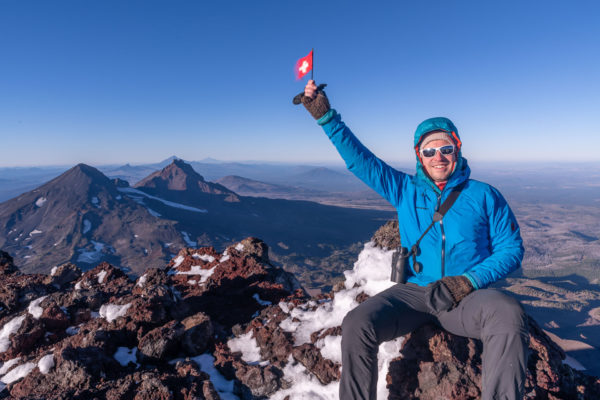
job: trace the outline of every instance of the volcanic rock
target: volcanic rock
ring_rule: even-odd
[[[243,400],[267,399],[294,386],[286,371],[301,370],[324,388],[331,388],[340,377],[340,363],[323,350],[325,342],[338,343],[342,327],[331,324],[302,333],[300,340],[292,328],[301,323],[302,313],[318,316],[323,307],[332,307],[344,290],[350,291],[349,301],[362,301],[369,296],[352,283],[336,292],[309,298],[293,276],[271,264],[266,244],[255,238],[248,238],[219,252],[211,247],[181,250],[165,269],[150,269],[135,281],[108,263],[103,263],[73,279],[78,270],[67,266],[52,276],[22,274],[15,270],[9,257],[3,257],[3,284],[0,288],[0,327],[6,340],[0,358],[4,370],[0,379],[11,381],[0,387],[0,398],[29,399],[220,399],[219,395],[204,369],[209,362],[226,379],[232,381],[233,393]],[[386,381],[390,399],[478,399],[481,395],[481,341],[452,335],[432,325],[425,325],[403,338],[401,349],[390,364],[387,376],[379,378]],[[563,362],[565,353],[529,318],[530,343],[525,396],[532,399],[600,399],[600,380],[573,369]],[[244,351],[232,351],[234,338],[255,349],[251,359]],[[12,380],[8,375],[23,367],[30,372]],[[380,235],[379,245],[389,248],[389,233]]]

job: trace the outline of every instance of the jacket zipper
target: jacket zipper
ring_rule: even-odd
[[[444,277],[445,273],[445,234],[443,224],[443,220],[439,220],[442,238],[441,255],[441,276]],[[441,193],[438,197],[436,211],[439,210],[441,198]]]
[[[445,275],[445,234],[443,224],[443,220],[440,220],[440,225],[442,237],[441,261],[441,276],[444,277]]]

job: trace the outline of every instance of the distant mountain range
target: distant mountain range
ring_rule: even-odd
[[[368,239],[371,233],[384,221],[394,216],[391,212],[351,209],[321,205],[313,202],[282,200],[242,196],[218,183],[208,182],[187,163],[176,159],[159,171],[155,171],[131,187],[126,181],[116,178],[112,180],[95,168],[80,164],[40,187],[0,204],[0,248],[10,253],[19,267],[26,272],[47,272],[56,265],[70,260],[85,270],[102,261],[108,261],[136,274],[142,273],[145,268],[163,264],[182,247],[213,246],[220,248],[247,236],[260,237],[278,245],[272,251],[273,258],[292,269],[314,270],[320,259],[337,254],[331,265],[343,268],[347,262],[346,257],[356,257],[356,244]],[[322,282],[332,277],[322,272],[312,280]],[[136,263],[129,262],[134,258],[138,259]]]
[[[85,267],[93,266],[103,260],[128,268],[131,259],[141,257],[148,267],[163,265],[170,255],[184,245],[184,240],[171,221],[163,220],[151,215],[146,208],[128,197],[121,194],[115,184],[95,168],[80,164],[38,188],[0,204],[0,247],[11,254],[18,262],[19,267],[24,271],[41,272],[34,270],[42,266],[46,270],[58,264],[70,261]]]
[[[234,175],[229,175],[217,180],[216,182],[241,195],[248,196],[277,197],[290,197],[295,196],[300,197],[313,196],[320,196],[326,194],[326,192],[302,188],[303,187],[272,184]]]

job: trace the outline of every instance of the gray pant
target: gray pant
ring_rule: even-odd
[[[340,385],[340,400],[375,400],[377,381],[377,356],[379,344],[413,331],[427,322],[437,323],[450,333],[462,336],[479,339],[483,342],[482,367],[482,399],[521,399],[525,379],[528,343],[529,339],[525,315],[518,301],[495,289],[486,289],[476,290],[463,299],[457,307],[450,311],[434,315],[430,314],[425,305],[424,296],[425,288],[410,283],[396,285],[368,299],[346,315],[342,325],[342,375]]]

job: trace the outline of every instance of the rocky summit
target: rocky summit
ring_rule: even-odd
[[[374,240],[366,245],[352,271],[347,271],[345,280],[328,293],[310,299],[293,275],[270,264],[267,244],[255,238],[247,238],[220,252],[211,247],[183,249],[164,269],[152,268],[134,281],[118,269],[105,262],[84,273],[71,263],[56,267],[49,275],[20,273],[7,253],[0,253],[0,398],[23,399],[245,399],[337,399],[337,383],[340,377],[340,324],[345,312],[388,285],[390,252],[386,247],[388,234],[380,231]],[[380,347],[380,381],[379,398],[400,399],[476,399],[480,397],[481,367],[481,342],[456,336],[428,325],[408,335]],[[530,319],[530,350],[526,390],[528,399],[600,399],[600,380],[575,370],[565,363],[563,351]]]

